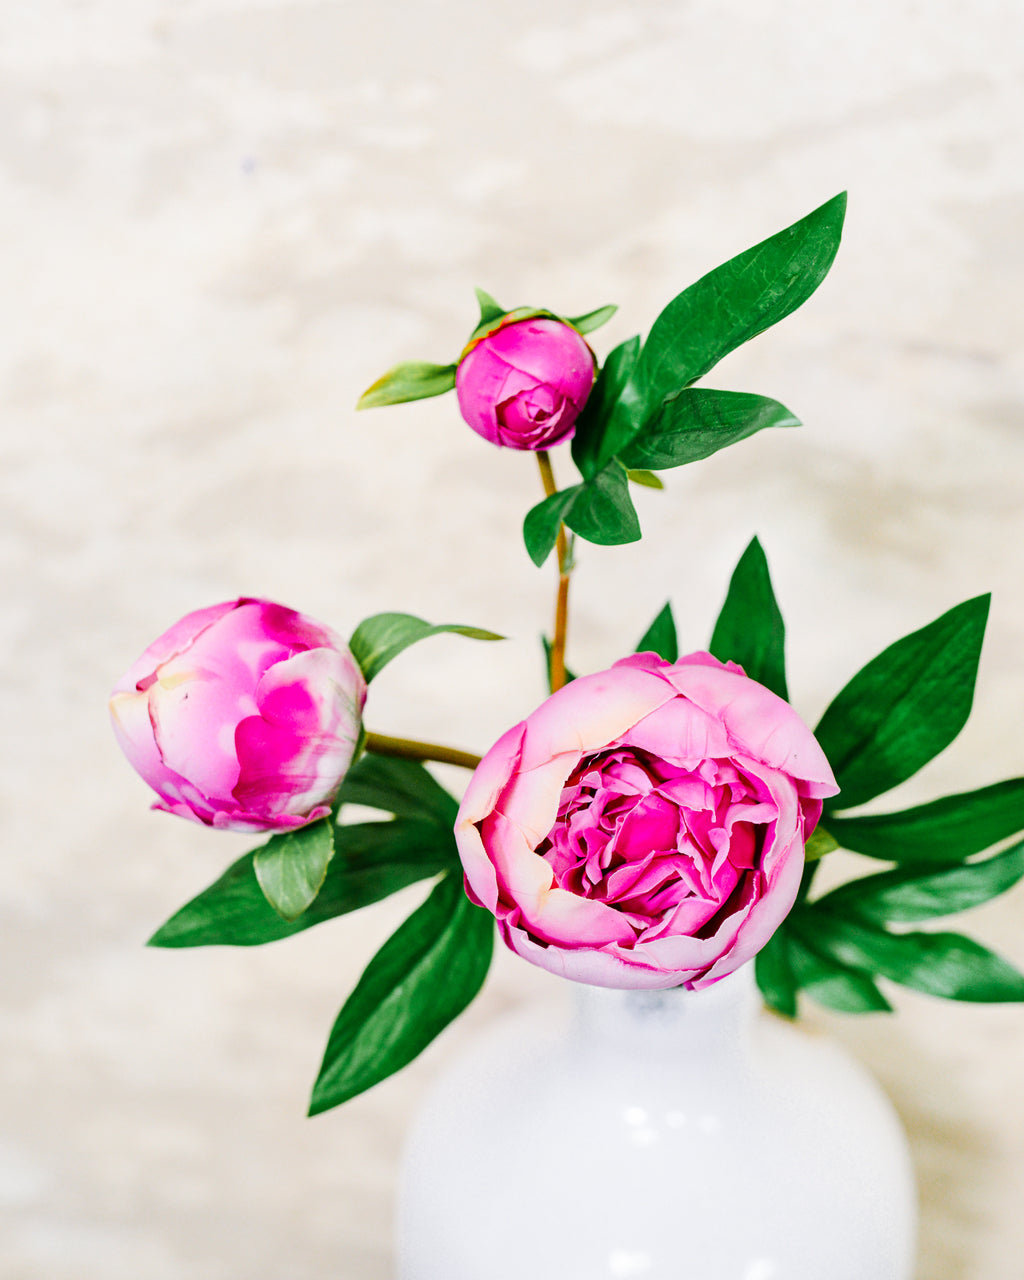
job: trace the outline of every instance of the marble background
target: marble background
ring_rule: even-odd
[[[1024,470],[1020,297],[1024,294],[1024,10],[1016,0],[644,0],[596,5],[579,0],[351,0],[10,0],[0,10],[0,392],[2,399],[3,866],[0,875],[0,1275],[15,1280],[386,1280],[396,1155],[415,1103],[446,1059],[505,1008],[566,998],[556,981],[502,955],[478,1004],[412,1068],[341,1110],[307,1122],[305,1101],[332,1018],[371,952],[417,899],[416,892],[265,950],[147,951],[149,932],[248,844],[147,811],[147,793],[120,758],[105,719],[107,688],[157,633],[187,610],[244,592],[274,596],[348,631],[363,615],[389,608],[488,626],[514,637],[501,647],[437,638],[397,663],[375,684],[371,726],[482,749],[541,696],[536,636],[550,612],[551,577],[531,566],[517,540],[521,516],[539,495],[532,460],[492,450],[460,425],[452,398],[356,416],[359,391],[399,358],[452,359],[474,319],[472,287],[573,314],[615,300],[622,311],[594,340],[599,352],[647,325],[670,296],[703,272],[848,187],[848,233],[831,277],[805,309],[724,362],[710,383],[776,395],[806,422],[801,431],[767,433],[670,478],[666,494],[639,493],[643,546],[581,550],[570,661],[585,670],[619,657],[671,594],[686,647],[704,645],[734,560],[755,530],[765,543],[788,624],[793,696],[811,723],[847,676],[887,643],[982,589],[996,593],[974,716],[958,742],[892,799],[907,802],[1024,772]],[[955,1006],[896,991],[896,1019],[817,1016],[883,1079],[909,1129],[924,1197],[919,1280],[1018,1280],[1024,1247],[1024,1015],[1020,1008]],[[1024,885],[972,915],[965,927],[1024,966]]]

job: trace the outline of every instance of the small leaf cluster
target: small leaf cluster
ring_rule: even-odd
[[[795,1017],[800,990],[824,1005],[847,1012],[887,1011],[892,1007],[876,981],[881,978],[936,996],[984,1002],[1024,1001],[1024,974],[974,940],[958,933],[904,928],[974,907],[1005,891],[1024,876],[1024,779],[1012,779],[901,811],[868,816],[850,812],[906,781],[950,744],[966,723],[971,707],[990,599],[984,594],[957,605],[926,626],[887,647],[851,678],[829,705],[814,731],[842,790],[825,804],[822,820],[808,844],[806,867],[797,904],[756,960],[757,981],[767,1002],[779,1012]],[[763,550],[755,537],[738,564],[710,643],[714,657],[739,662],[748,675],[787,698],[783,619],[775,599]],[[813,900],[810,895],[820,856],[840,847],[892,865],[890,869],[856,878]]]
[[[548,496],[527,514],[522,531],[527,552],[540,566],[554,547],[561,523],[586,540],[603,545],[629,544],[642,536],[627,482],[660,485],[654,473],[701,460],[768,427],[798,426],[799,420],[779,402],[765,396],[693,386],[727,354],[790,314],[808,299],[827,274],[839,246],[846,205],[844,192],[792,225],[713,270],[674,298],[657,318],[645,342],[636,335],[616,347],[607,357],[577,423],[571,451],[582,481]]]
[[[494,924],[491,914],[471,903],[462,889],[462,872],[452,831],[458,804],[419,763],[366,753],[346,776],[331,816],[286,836],[275,836],[264,846],[239,858],[221,877],[172,916],[152,937],[149,945],[172,948],[212,945],[253,946],[281,939],[383,899],[425,879],[434,882],[429,896],[379,949],[337,1016],[311,1096],[310,1115],[331,1108],[366,1090],[409,1063],[472,1001],[484,981],[492,956]],[[304,909],[288,919],[270,904],[261,887],[259,864],[280,841],[292,841],[287,851],[300,866],[318,860],[329,850],[318,892]],[[347,824],[339,821],[348,803],[366,806],[391,816],[385,819]]]

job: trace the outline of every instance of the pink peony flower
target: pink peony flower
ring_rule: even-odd
[[[271,601],[244,598],[192,612],[156,640],[116,685],[110,703],[115,734],[130,763],[161,798],[154,807],[215,827],[244,831],[292,830],[329,813],[329,803],[353,759],[367,689],[362,673],[344,642],[326,626]]]
[[[490,442],[520,450],[545,450],[569,438],[591,389],[595,374],[594,357],[583,337],[568,324],[540,316],[501,326],[471,346],[459,363],[456,376],[456,388],[460,411],[470,427]]]
[[[561,976],[600,986],[630,988],[702,987],[732,972],[764,946],[793,905],[804,863],[804,843],[821,815],[822,799],[838,791],[830,766],[812,734],[786,702],[743,674],[741,668],[699,652],[673,664],[646,652],[624,659],[606,671],[578,679],[557,692],[492,747],[472,777],[457,819],[456,834],[470,898],[494,912],[504,941],[519,955]]]

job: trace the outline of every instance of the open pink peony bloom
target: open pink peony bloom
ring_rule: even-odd
[[[456,834],[470,898],[494,912],[504,941],[521,956],[564,977],[600,986],[630,988],[700,987],[734,971],[765,945],[794,903],[804,863],[804,843],[820,817],[823,799],[839,790],[816,739],[788,704],[737,668],[699,652],[672,664],[648,652],[622,660],[605,672],[583,677],[559,690],[491,748],[472,777],[458,816]]]
[[[593,354],[581,335],[567,324],[540,316],[502,326],[473,345],[457,366],[456,388],[460,411],[468,425],[490,442],[520,450],[545,450],[569,438],[591,389],[595,372]]]
[[[301,614],[269,601],[244,598],[192,612],[154,642],[115,687],[110,704],[115,734],[130,763],[161,798],[154,807],[215,827],[245,831],[291,830],[328,813],[330,801],[350,765],[358,739],[366,687],[362,673],[344,642],[330,629]]]

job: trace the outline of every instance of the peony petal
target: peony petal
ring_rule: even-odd
[[[237,608],[240,602],[236,600],[222,603],[191,612],[176,623],[151,644],[114,687],[113,694],[135,691],[140,683],[145,683],[155,672],[157,668],[177,655],[187,650],[210,625],[226,614]]]
[[[578,678],[549,697],[526,719],[521,768],[529,769],[542,765],[554,756],[576,751],[582,755],[605,749],[614,744],[638,721],[673,698],[673,691],[667,683],[642,671],[626,673],[613,669]]]

